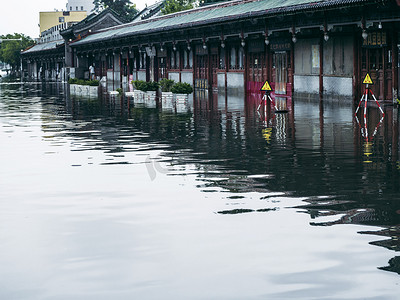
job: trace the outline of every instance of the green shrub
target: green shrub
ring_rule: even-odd
[[[159,88],[159,83],[154,81],[149,81],[151,82],[147,82],[146,85],[146,91],[157,91]]]
[[[145,86],[143,86],[147,83],[145,81],[139,80],[136,80],[132,81],[133,86],[134,84],[135,89],[143,91],[145,91]]]
[[[121,88],[117,88],[116,91],[121,95],[123,93],[123,89]]]
[[[100,84],[99,80],[89,80],[89,85],[92,86],[99,86],[99,82]]]
[[[159,83],[162,92],[170,92],[172,87],[175,82],[175,81],[171,79],[163,78]]]
[[[78,80],[77,78],[70,78],[68,81],[69,84],[76,84]]]
[[[140,90],[145,92],[148,91],[157,91],[159,87],[159,83],[157,82],[152,81],[148,82],[140,80],[134,80],[136,81],[132,81],[132,83],[137,90]]]
[[[91,86],[99,86],[99,80],[87,80],[74,78],[70,78],[68,81],[69,84],[88,85]]]
[[[187,83],[178,82],[173,85],[171,89],[171,92],[177,94],[191,94],[193,91],[193,89],[191,85]]]
[[[78,79],[77,82],[78,85],[88,85],[86,84],[87,82],[87,81],[83,79]]]

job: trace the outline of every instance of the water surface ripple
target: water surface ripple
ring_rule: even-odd
[[[272,114],[257,111],[258,96],[212,95],[208,98],[202,92],[191,95],[189,106],[179,111],[162,107],[161,102],[150,106],[119,96],[112,98],[105,93],[99,98],[88,99],[71,96],[66,85],[61,83],[24,83],[2,81],[0,88],[0,299],[310,299],[397,299],[399,292],[400,257],[396,252],[400,250],[399,157],[399,128],[397,107],[385,106],[385,118],[380,122],[380,111],[373,107],[368,109],[367,127],[358,124],[352,105],[322,103],[297,99],[288,113]]]

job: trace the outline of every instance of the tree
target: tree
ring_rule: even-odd
[[[20,64],[20,59],[21,51],[33,45],[34,41],[28,36],[23,35],[25,34],[14,33],[13,35],[9,34],[0,36],[0,39],[2,39],[0,46],[0,61],[10,64],[13,70],[17,70]],[[14,40],[7,41],[7,39],[23,39],[20,41],[12,41]]]
[[[190,9],[194,8],[194,0],[167,0],[165,3],[164,8],[161,10],[163,15],[165,15],[173,13]]]
[[[137,15],[138,11],[136,8],[136,5],[131,3],[130,0],[94,0],[93,4],[95,5],[94,11],[99,12],[103,10],[103,9],[110,8],[128,21],[130,21]]]

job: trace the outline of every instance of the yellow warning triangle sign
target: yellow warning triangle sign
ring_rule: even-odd
[[[261,91],[272,91],[272,87],[271,89],[269,82],[268,84],[268,80],[267,79],[260,90]]]
[[[363,84],[373,84],[372,80],[369,74],[370,73],[367,73],[363,82]]]

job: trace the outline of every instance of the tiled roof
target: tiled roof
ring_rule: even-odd
[[[160,14],[161,9],[164,5],[165,0],[162,0],[151,5],[147,6],[135,16],[135,18],[130,22],[135,23],[140,22],[140,21],[151,18]]]
[[[232,1],[186,11],[164,16],[154,18],[140,22],[127,24],[110,28],[104,31],[100,31],[74,43],[74,45],[79,45],[139,34],[143,34],[152,33],[175,29],[181,29],[190,27],[234,20],[241,18],[246,18],[260,16],[265,16],[306,10],[328,8],[338,6],[343,6],[376,2],[371,0],[273,0],[241,0],[239,1]]]
[[[55,49],[59,46],[63,44],[64,44],[64,40],[57,40],[59,41],[55,41],[44,43],[38,44],[34,46],[23,52],[21,53],[24,54],[36,52],[50,50]]]
[[[109,13],[113,15],[115,18],[119,20],[121,24],[126,23],[126,22],[123,17],[120,16],[120,15],[110,8],[105,9],[99,13],[93,13],[89,15],[84,19],[70,27],[61,32],[61,35],[64,35],[66,33],[71,32],[75,30],[79,30],[79,29],[94,23],[101,19],[104,16]]]

